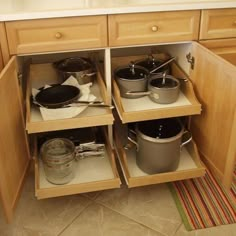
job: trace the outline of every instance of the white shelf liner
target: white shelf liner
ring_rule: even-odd
[[[124,111],[127,112],[140,111],[147,110],[160,109],[165,108],[169,108],[181,106],[191,105],[191,104],[184,94],[181,91],[178,98],[179,99],[175,102],[170,104],[159,104],[154,102],[150,100],[148,96],[146,96],[139,98],[132,99],[126,98],[121,98],[122,103]]]
[[[70,185],[86,183],[97,181],[100,181],[114,179],[115,177],[113,173],[109,159],[106,152],[104,156],[105,157],[90,157],[79,160],[75,163],[75,176],[72,181],[63,185]],[[62,185],[56,185],[49,182],[46,179],[42,161],[39,157],[39,189],[48,188],[54,188],[58,186],[64,186]]]
[[[148,176],[148,174],[144,172],[137,166],[136,161],[136,152],[134,148],[133,149],[127,150],[126,151],[127,160],[129,172],[130,172],[130,176],[133,177]],[[197,167],[189,153],[185,147],[183,147],[181,152],[180,161],[178,168],[173,172],[176,172],[184,170],[193,169],[197,168]],[[169,173],[171,172],[167,172],[165,173]],[[162,174],[164,173],[159,173]]]

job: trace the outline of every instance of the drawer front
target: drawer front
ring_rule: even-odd
[[[6,22],[6,28],[10,51],[11,54],[16,54],[29,53],[53,51],[69,50],[86,48],[90,48],[103,47],[107,46],[107,20],[106,16],[86,16],[82,17],[62,18],[54,19],[50,19],[34,20],[24,21]]]
[[[221,10],[203,10],[202,13],[201,22],[200,35],[200,39],[208,39],[221,38],[225,38],[236,37],[236,9],[223,9]]]
[[[199,26],[200,16],[200,11],[178,11],[174,12],[146,13],[136,14],[110,15],[108,19],[109,25],[109,46],[119,46],[128,45],[141,44],[177,41],[188,40],[194,40],[198,39]]]

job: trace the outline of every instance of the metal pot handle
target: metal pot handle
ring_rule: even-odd
[[[92,76],[96,74],[96,72],[94,72],[90,73],[82,74],[81,77],[83,77],[88,76],[88,77]]]
[[[192,135],[190,131],[186,130],[185,130],[183,134],[183,135],[187,133],[191,134],[190,135],[190,137],[185,141],[181,143],[180,148],[181,150],[182,148],[182,147],[189,143],[189,141],[190,143],[192,139]]]
[[[151,91],[128,91],[124,94],[132,96],[143,95],[150,95],[151,93]]]
[[[128,135],[127,139],[136,146],[136,151],[140,150],[139,149],[139,146],[137,142]],[[129,132],[135,135],[136,135],[136,132],[134,130],[130,129],[129,128]],[[127,145],[123,148],[127,150],[129,149],[129,146]]]

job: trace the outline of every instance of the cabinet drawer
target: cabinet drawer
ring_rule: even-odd
[[[203,176],[205,173],[205,166],[201,163],[197,148],[194,142],[192,141],[184,147],[182,148],[180,158],[180,162],[178,167],[176,171],[155,174],[149,175],[144,172],[137,166],[136,161],[136,152],[135,147],[129,150],[125,150],[118,137],[119,136],[118,131],[123,129],[118,128],[115,133],[115,144],[117,149],[119,160],[123,168],[122,168],[128,187],[132,187],[143,186],[147,185],[167,182]]]
[[[47,181],[44,170],[42,161],[38,153],[37,144],[37,138],[38,137],[34,136],[34,152],[33,157],[35,161],[35,185],[36,197],[39,199],[75,194],[96,191],[115,188],[120,188],[120,180],[115,162],[114,155],[113,151],[106,135],[106,130],[100,129],[99,137],[104,136],[105,154],[101,157],[86,157],[83,159],[79,159],[75,164],[74,177],[71,182],[63,185],[56,185],[51,183]]]
[[[54,51],[69,50],[87,48],[103,47],[107,45],[107,22],[106,16],[85,16],[81,17],[65,18],[22,21],[6,22],[6,28],[10,51],[11,54],[17,54],[41,52]]]
[[[203,10],[202,13],[201,22],[200,35],[200,39],[208,39],[221,38],[225,38],[236,37],[236,9],[223,9],[221,10]]]
[[[200,15],[199,11],[179,11],[175,12],[146,13],[136,14],[110,15],[108,19],[109,25],[109,46],[115,46],[130,45],[152,43],[166,42],[186,40],[196,40],[198,37]]]

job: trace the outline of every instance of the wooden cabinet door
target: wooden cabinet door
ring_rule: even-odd
[[[3,60],[2,56],[1,47],[0,48],[0,73],[3,68]]]
[[[17,76],[16,65],[16,59],[14,56],[0,74],[0,107],[1,111],[0,128],[0,195],[3,207],[7,220],[10,221],[13,216],[13,211],[16,205],[30,160],[30,158],[27,141],[21,102],[22,102]]]
[[[202,105],[202,112],[200,116],[194,116],[191,121],[193,136],[196,142],[202,158],[203,158],[210,168],[222,181],[225,186],[230,187],[232,180],[233,170],[235,165],[236,149],[236,143],[235,145],[236,136],[236,70],[235,66],[215,54],[211,51],[202,46],[197,43],[193,43],[193,55],[195,59],[194,69],[190,73],[198,99]]]

